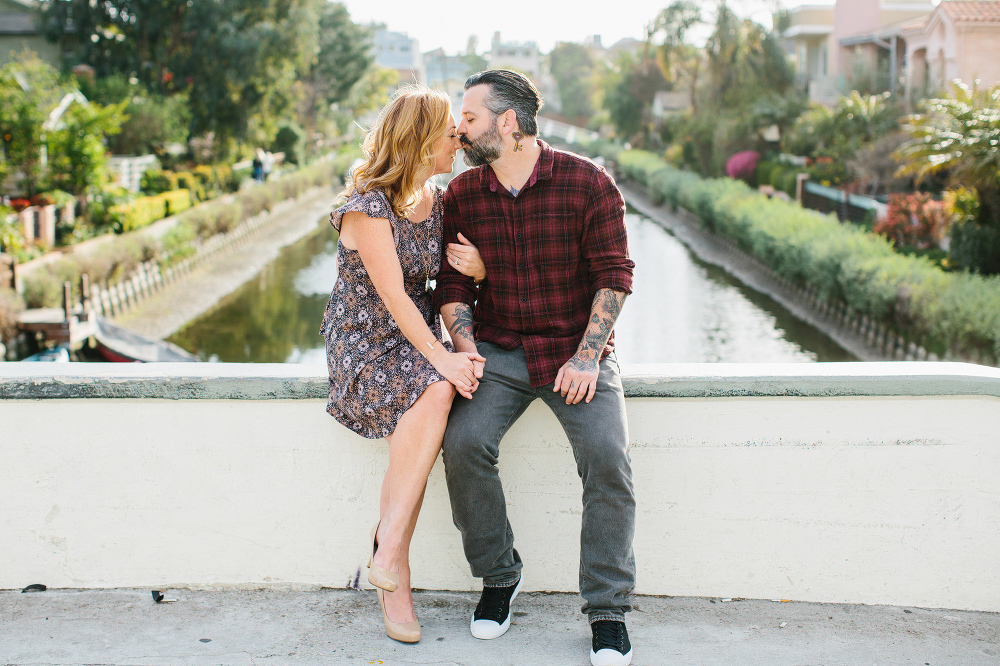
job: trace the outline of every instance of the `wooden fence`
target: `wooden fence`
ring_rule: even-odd
[[[235,251],[261,236],[271,229],[283,214],[298,204],[298,199],[288,199],[277,204],[269,211],[264,211],[246,220],[229,232],[215,235],[203,242],[197,242],[194,253],[178,261],[172,261],[171,257],[163,255],[154,260],[141,263],[129,274],[118,282],[101,286],[88,284],[87,275],[81,281],[82,310],[94,312],[108,318],[112,318],[127,312],[161,290],[188,275],[208,259]],[[306,192],[303,197],[309,196],[313,192]]]

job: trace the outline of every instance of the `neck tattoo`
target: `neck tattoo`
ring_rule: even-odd
[[[523,140],[524,136],[520,131],[516,131],[511,134],[515,141],[515,145],[513,151],[516,152],[523,150],[523,146],[519,143]]]

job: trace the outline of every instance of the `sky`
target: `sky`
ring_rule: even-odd
[[[478,52],[488,51],[493,32],[499,30],[504,41],[535,41],[542,53],[548,53],[557,42],[580,42],[589,35],[600,34],[605,48],[625,37],[644,39],[645,26],[672,0],[507,0],[497,3],[479,1],[463,3],[443,0],[340,0],[347,8],[353,20],[360,23],[377,22],[385,23],[391,31],[406,33],[419,41],[420,51],[425,52],[441,47],[449,54],[464,52],[470,35],[478,36]],[[768,0],[729,0],[729,4],[739,15],[751,17],[770,27],[770,8],[773,2]],[[807,3],[796,0],[777,0],[784,6],[795,6]],[[808,0],[808,4],[833,4],[833,0]]]

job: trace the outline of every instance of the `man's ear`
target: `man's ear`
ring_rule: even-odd
[[[500,131],[503,136],[519,130],[516,118],[516,113],[513,109],[509,109],[498,117],[500,121]]]

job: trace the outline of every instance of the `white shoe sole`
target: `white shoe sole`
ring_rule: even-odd
[[[514,592],[511,597],[508,612],[508,616],[503,624],[490,620],[476,620],[474,611],[470,623],[470,630],[473,636],[478,639],[488,640],[497,638],[506,633],[509,628],[511,617],[513,614],[512,603],[517,596],[521,588],[523,581],[523,575],[519,580]]]
[[[601,650],[596,653],[591,650],[590,654],[592,666],[629,666],[632,659],[632,653],[631,649],[627,654],[622,654],[615,650],[606,648]]]

